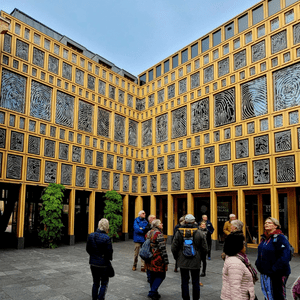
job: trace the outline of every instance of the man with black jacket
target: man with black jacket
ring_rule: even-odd
[[[206,240],[202,232],[198,229],[198,225],[195,221],[195,217],[191,214],[185,215],[185,224],[180,227],[177,231],[173,240],[171,248],[173,255],[174,259],[177,260],[178,267],[180,268],[181,277],[182,295],[183,300],[190,300],[189,291],[189,279],[191,274],[193,289],[193,300],[197,300],[200,299],[200,288],[199,284],[201,261],[201,256],[206,256],[207,250],[207,245]],[[189,238],[193,241],[192,244],[195,250],[194,255],[188,257],[184,251],[184,246],[185,238]]]

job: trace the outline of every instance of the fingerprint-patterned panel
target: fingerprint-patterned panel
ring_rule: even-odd
[[[22,171],[22,165],[23,157],[21,156],[14,155],[8,154],[7,157],[7,168],[6,177],[12,179],[21,179]]]
[[[215,95],[214,98],[214,105],[215,103],[214,112],[214,123],[216,127],[235,122],[235,88],[231,88],[231,89],[226,90]]]
[[[184,136],[187,134],[187,107],[185,106],[183,107],[182,107],[173,111],[172,112],[172,138],[176,138]]]
[[[277,174],[277,181],[278,183],[285,182],[291,182],[295,181],[296,177],[295,170],[295,160],[294,156],[286,156],[284,157],[280,157],[276,158]]]
[[[125,139],[125,117],[121,116],[122,115],[115,114],[115,118],[114,139],[119,142],[124,143]]]
[[[78,123],[78,129],[81,130],[88,132],[92,132],[93,124],[94,106],[90,104],[80,100],[79,103]]]
[[[110,121],[110,112],[100,108],[98,108],[98,116],[97,133],[98,135],[106,137],[109,137]]]
[[[60,125],[62,125],[73,128],[74,118],[74,97],[59,91],[57,91],[56,104],[56,123]]]

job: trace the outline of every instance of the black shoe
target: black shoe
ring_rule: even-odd
[[[204,273],[203,271],[200,276],[201,277],[205,277],[206,275],[205,271]]]
[[[157,300],[160,299],[161,296],[159,295],[150,296],[148,295],[147,297],[153,300]]]

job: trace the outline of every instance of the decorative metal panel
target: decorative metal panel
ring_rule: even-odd
[[[200,149],[195,149],[197,150],[192,150],[191,153],[191,164],[192,166],[199,165],[200,165]]]
[[[92,76],[88,74],[88,88],[92,90],[95,90],[95,77]]]
[[[260,121],[260,127],[261,131],[263,131],[268,130],[268,126],[269,128],[268,123],[268,119],[264,119]]]
[[[98,175],[99,171],[98,170],[90,169],[89,178],[89,187],[92,188],[98,188]]]
[[[148,162],[148,173],[154,172],[154,159],[149,159]]]
[[[123,171],[123,157],[117,156],[117,170]]]
[[[70,80],[72,80],[72,66],[64,62],[63,61],[62,72],[62,76],[67,79]]]
[[[200,72],[197,72],[193,74],[190,77],[191,85],[191,89],[198,87],[200,84]]]
[[[53,157],[54,159],[55,155],[55,141],[50,140],[46,139],[45,138],[44,149],[44,155],[48,157]]]
[[[107,168],[113,169],[114,167],[114,155],[108,154],[107,155]]]
[[[126,172],[132,172],[132,160],[130,159],[126,159]]]
[[[119,191],[120,189],[120,174],[117,173],[113,173],[113,190]]]
[[[153,93],[152,95],[148,96],[148,108],[152,107],[153,105],[154,107],[154,98],[155,100],[154,95]]]
[[[283,157],[278,157],[276,158],[277,176],[277,182],[281,183],[282,182],[293,182],[296,180],[295,167],[295,161],[294,156],[287,156]]]
[[[38,137],[29,135],[28,142],[28,153],[35,154],[39,155],[40,153],[40,143],[41,139]]]
[[[269,152],[269,137],[268,135],[264,135],[262,136],[254,137],[255,154],[256,156],[259,155],[268,154]]]
[[[56,58],[50,55],[48,57],[48,71],[52,72],[56,74],[58,74],[59,62],[60,61]]]
[[[248,82],[241,85],[242,105],[242,119],[246,119],[267,114],[268,110],[267,99],[267,87],[266,76],[264,76]]]
[[[1,93],[0,106],[17,112],[24,113],[25,108],[26,86],[26,78],[15,73],[9,71],[5,69],[2,69]]]
[[[158,157],[157,160],[157,171],[163,171],[164,169],[164,157]]]
[[[109,189],[110,185],[110,172],[102,171],[101,187],[103,189]]]
[[[20,151],[22,152],[24,148],[24,134],[22,133],[12,131],[11,134],[11,143],[10,148],[11,150]]]
[[[181,189],[181,185],[180,172],[174,172],[176,173],[171,173],[171,185],[172,191],[176,191]]]
[[[215,169],[215,187],[227,187],[228,185],[228,166],[226,165],[222,166],[216,166]]]
[[[73,162],[77,162],[81,163],[81,152],[82,148],[81,147],[73,146],[72,159]]]
[[[219,145],[219,160],[220,162],[223,161],[231,160],[231,143],[227,143]]]
[[[115,99],[115,87],[110,85],[109,86],[109,98],[114,99]]]
[[[179,94],[185,93],[187,90],[187,78],[180,80],[179,83]]]
[[[237,141],[235,142],[236,146],[236,157],[237,159],[241,158],[245,158],[249,156],[249,143],[248,139],[244,139],[244,140]]]
[[[129,107],[133,107],[133,96],[129,94],[127,94],[127,104]]]
[[[284,31],[279,32],[271,37],[271,50],[272,54],[276,53],[286,48],[287,48],[287,37],[286,30],[282,30]]]
[[[61,184],[66,185],[71,185],[72,183],[72,165],[62,164],[61,167]]]
[[[298,111],[293,111],[295,112],[290,112],[289,115],[289,123],[290,125],[295,124],[297,124],[299,121],[299,115]]]
[[[106,83],[100,80],[98,80],[98,90],[99,94],[104,95],[105,95],[106,89]]]
[[[179,168],[186,167],[187,167],[187,152],[182,152],[184,153],[180,153],[178,154],[179,164]]]
[[[132,191],[133,193],[137,193],[138,189],[138,177],[134,176],[132,176]]]
[[[185,186],[185,190],[194,189],[195,187],[195,181],[194,170],[186,170],[188,171],[184,171],[184,178]]]
[[[135,161],[135,173],[138,174],[144,174],[145,172],[145,161]]]
[[[0,148],[5,148],[6,140],[6,129],[0,128]]]
[[[239,69],[246,66],[247,62],[246,61],[246,50],[243,50],[235,54],[234,55],[234,70],[238,70]]]
[[[100,108],[99,106],[98,111],[98,119],[97,134],[101,136],[108,137],[109,137],[110,121],[110,117],[111,113],[110,112]]]
[[[147,193],[147,177],[145,176],[146,177],[141,177],[141,192],[143,193]]]
[[[173,85],[168,86],[168,99],[170,99],[174,97],[175,97],[175,84],[171,84]]]
[[[160,179],[161,180],[160,185],[160,190],[163,191],[168,191],[168,174],[161,174]]]
[[[214,80],[214,66],[212,65],[204,69],[204,83],[207,83],[213,80]]]
[[[256,133],[255,132],[255,126],[254,122],[251,122],[247,124],[247,128],[248,134]]]
[[[210,168],[202,168],[204,169],[199,169],[199,182],[200,180],[199,185],[200,189],[210,188]]]
[[[125,175],[124,173],[123,178],[123,190],[124,192],[128,192],[129,190],[129,175]]]
[[[231,89],[226,90],[215,95],[214,98],[214,105],[215,103],[214,112],[214,123],[216,127],[235,122],[235,88],[231,88]]]
[[[150,119],[142,123],[142,147],[152,145],[152,119]]]
[[[74,97],[59,91],[57,91],[56,106],[56,124],[64,125],[65,126],[69,127],[73,127],[74,119]]]
[[[45,182],[48,183],[56,183],[57,169],[57,163],[55,162],[50,161],[46,161],[45,164]]]
[[[92,165],[93,163],[93,150],[85,149],[85,164],[87,164]]]
[[[300,43],[300,23],[299,23],[295,25],[294,24],[293,28],[294,44],[296,44]]]
[[[218,62],[218,76],[220,77],[229,73],[229,59],[228,57]]]
[[[261,160],[258,160],[253,162],[253,168],[254,180],[254,184],[268,184],[270,181],[270,172],[269,159],[265,159]]]
[[[125,117],[121,116],[122,115],[115,114],[115,118],[114,125],[115,123],[114,133],[114,137],[115,141],[121,142],[124,143],[125,139]]]
[[[17,38],[16,45],[16,56],[27,61],[28,61],[28,55],[29,45],[26,43],[18,39]]]
[[[150,192],[157,192],[157,175],[151,175],[150,178]]]
[[[248,169],[247,162],[243,163],[233,164],[233,182],[234,186],[243,186],[248,184]]]
[[[120,90],[118,90],[118,101],[123,104],[124,104],[125,96],[125,95],[124,91]]]
[[[98,152],[97,150],[96,155],[96,166],[101,167],[103,167],[103,155],[105,155],[101,152]]]
[[[168,140],[168,114],[163,114],[163,115],[156,117],[156,143],[158,143],[163,142]]]
[[[11,53],[11,43],[12,37],[9,35],[8,34],[4,34],[4,38],[3,51],[10,53]]]
[[[175,169],[175,155],[168,155],[168,169]]]
[[[224,129],[224,138],[226,139],[230,139],[231,137],[231,132],[230,128],[226,128],[228,129]]]
[[[263,40],[256,44],[251,47],[252,53],[252,61],[253,63],[261,59],[265,58],[266,54],[265,44],[265,40]]]
[[[187,107],[185,106],[183,107],[182,107],[173,111],[172,112],[172,138],[176,138],[184,136],[187,134]]]
[[[84,187],[85,186],[86,176],[86,168],[77,166],[76,169],[76,180],[75,185],[80,187]]]
[[[92,132],[93,125],[93,121],[94,107],[93,105],[83,101],[79,100],[79,104],[78,121],[78,129],[81,130],[88,132]]]
[[[158,104],[164,102],[165,92],[164,94],[164,89],[161,90],[157,92]]]
[[[38,66],[42,68],[44,68],[44,59],[45,53],[42,51],[34,47],[33,50],[33,58],[32,62],[33,64]]]
[[[129,127],[128,140],[128,144],[132,146],[137,146],[137,140],[138,126],[138,122],[137,122],[133,120],[129,119]]]
[[[291,135],[291,131],[289,130],[285,130],[287,131],[278,132],[274,134],[275,138],[275,151],[278,152],[287,151],[292,150]]]
[[[145,110],[145,98],[141,99],[136,99],[136,108],[138,111],[142,111]]]
[[[281,115],[277,115],[279,116],[274,116],[274,126],[275,128],[282,127],[283,125],[283,116]]]
[[[201,131],[208,130],[209,128],[209,98],[206,98],[199,101],[195,102],[191,105],[191,127],[192,133],[200,132]]]
[[[210,163],[214,163],[215,161],[215,147],[213,146],[205,148],[204,149],[204,162],[205,164]]]
[[[82,85],[83,87],[84,83],[84,72],[76,68],[75,81],[76,83]]]
[[[28,158],[27,163],[27,171],[26,180],[31,181],[39,181],[40,179],[40,174],[41,160],[38,159]]]
[[[6,177],[12,179],[21,179],[22,173],[22,165],[23,157],[15,155],[9,154],[7,156],[7,170]]]

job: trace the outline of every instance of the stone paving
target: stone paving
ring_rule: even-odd
[[[34,248],[28,248],[23,250],[5,249],[0,249],[0,299],[36,300],[80,300],[91,299],[91,291],[92,279],[88,263],[88,255],[85,250],[85,243],[80,243],[73,246],[62,246],[54,250]],[[132,271],[133,252],[134,246],[132,241],[113,243],[114,255],[113,265],[117,274],[110,281],[106,300],[113,300],[124,299],[133,300],[137,299],[141,300],[146,299],[149,288],[145,273],[140,272],[140,264],[137,271]],[[201,279],[204,285],[201,289],[201,299],[211,300],[220,299],[220,294],[222,283],[222,270],[223,262],[220,257],[221,251],[212,251],[212,260],[208,261],[207,276]],[[159,291],[162,296],[161,300],[181,299],[180,273],[173,273],[174,261],[170,249],[170,245],[168,245],[170,264],[166,279],[161,286]],[[294,281],[300,274],[300,255],[291,260],[292,273],[288,281],[288,299],[292,299],[290,289]],[[254,263],[257,251],[250,249],[248,255],[252,263]],[[258,299],[263,299],[260,289],[260,284],[256,283],[256,290]]]

